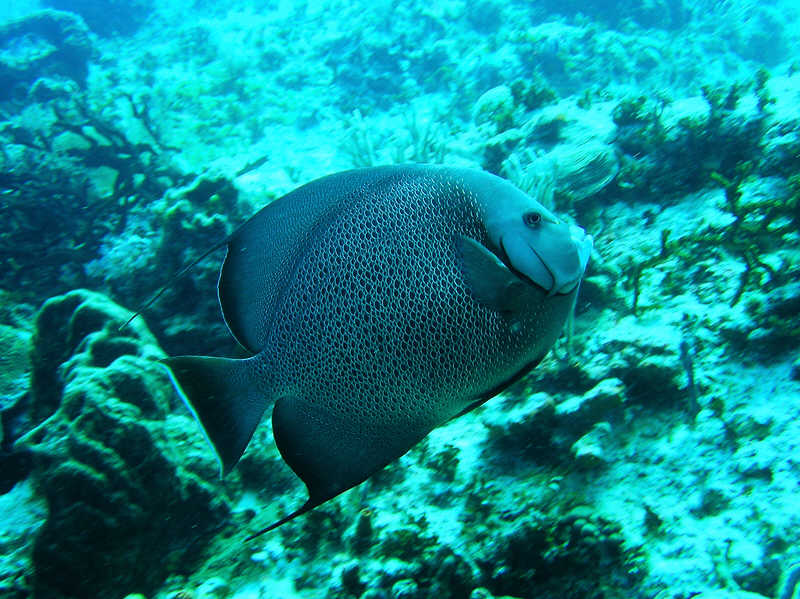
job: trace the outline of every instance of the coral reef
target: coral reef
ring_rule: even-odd
[[[175,150],[160,140],[157,127],[139,99],[127,94],[118,96],[108,117],[81,94],[67,94],[56,99],[32,104],[5,122],[0,135],[5,142],[0,157],[0,182],[4,187],[0,233],[0,255],[9,266],[0,275],[0,284],[34,298],[83,286],[103,288],[134,304],[142,304],[159,285],[167,282],[169,272],[176,272],[231,231],[231,222],[243,220],[245,207],[238,204],[238,193],[230,180],[260,165],[259,161],[238,167],[230,174],[211,168],[200,176],[184,172],[173,159]],[[160,330],[168,330],[165,340],[169,352],[198,353],[202,347],[226,346],[227,335],[221,323],[214,336],[203,341],[185,339],[183,331],[192,323],[165,325],[171,314],[156,309],[152,315]],[[216,265],[198,267],[171,292],[196,296],[193,289],[216,278]],[[218,311],[212,295],[202,307],[210,322]]]
[[[606,597],[626,597],[638,587],[641,571],[634,552],[626,550],[625,540],[616,524],[596,515],[590,507],[576,506],[561,516],[549,519],[534,511],[510,523],[504,534],[485,543],[476,559],[485,576],[485,586],[495,594],[522,597],[563,598]]]
[[[749,169],[748,174],[767,175],[793,173],[796,166],[791,154],[796,145],[799,125],[795,116],[787,117],[785,112],[793,101],[791,92],[776,93],[786,84],[785,78],[771,78],[763,68],[751,78],[723,86],[703,85],[702,97],[686,98],[670,102],[666,98],[638,96],[622,99],[613,110],[613,119],[618,128],[615,146],[621,151],[620,170],[616,183],[605,197],[622,196],[634,201],[638,198],[660,197],[667,201],[689,190],[707,186],[715,173],[731,181],[742,180],[741,169]],[[771,147],[774,151],[763,151],[762,147]]]
[[[13,451],[31,454],[35,485],[47,502],[48,516],[34,542],[32,587],[37,594],[79,596],[119,595],[127,591],[156,589],[169,573],[184,570],[202,555],[204,544],[226,521],[228,507],[219,489],[209,486],[214,467],[203,450],[187,461],[189,416],[171,414],[176,402],[163,368],[154,359],[164,356],[142,321],[135,321],[119,332],[129,313],[98,293],[79,290],[47,300],[37,315],[32,354],[33,369],[29,410],[31,427],[13,441]],[[179,459],[174,452],[177,446],[184,446]]]
[[[37,96],[48,95],[47,87],[57,87],[57,83],[48,79],[64,79],[85,88],[88,72],[88,62],[95,52],[85,24],[81,19],[68,12],[46,10],[0,25],[0,104],[12,100],[21,101],[25,99],[32,84],[38,80],[42,82],[32,91]]]
[[[619,169],[616,151],[610,143],[614,135],[615,127],[602,107],[583,108],[572,98],[528,112],[512,102],[512,95],[508,93],[502,109],[494,108],[491,114],[497,132],[485,141],[483,167],[491,172],[505,176],[522,189],[534,193],[543,186],[550,187],[558,207],[563,210],[600,192],[614,180]],[[477,104],[476,116],[487,110],[484,104]],[[497,119],[501,119],[505,126],[499,126]]]
[[[36,297],[65,290],[87,283],[82,266],[97,255],[105,236],[116,234],[125,229],[133,207],[160,197],[168,188],[185,180],[185,176],[166,162],[162,148],[142,126],[136,134],[113,124],[89,106],[81,94],[68,94],[53,100],[32,104],[3,123],[0,183],[4,188],[4,201],[1,207],[0,254],[8,266],[0,276],[4,288],[17,288]]]
[[[690,17],[693,9],[692,3],[688,3],[681,0],[656,0],[648,2],[637,2],[633,0],[611,0],[588,5],[577,0],[558,1],[547,0],[541,4],[549,11],[570,16],[581,14],[588,15],[595,19],[608,22],[615,26],[619,26],[626,21],[632,21],[644,27],[653,28],[676,29],[686,24]]]
[[[665,0],[401,3],[102,0],[20,0],[1,7],[0,58],[0,342],[0,597],[125,597],[132,599],[252,599],[262,596],[327,596],[347,599],[545,597],[788,599],[797,595],[800,525],[796,502],[800,424],[799,302],[800,90],[798,11],[791,3]],[[140,319],[118,331],[130,314],[112,301],[136,307],[255,210],[306,181],[347,167],[420,160],[486,168],[529,191],[595,236],[595,247],[570,332],[533,374],[473,412],[443,427],[369,482],[308,517],[248,544],[241,538],[297,506],[300,499],[264,425],[223,487],[211,451],[155,360],[165,354],[239,355],[218,314],[214,292],[218,260],[200,262],[144,312],[157,341]]]
[[[35,536],[41,528],[47,516],[47,506],[45,501],[37,495],[31,481],[22,481],[7,492],[0,493],[0,513],[3,519],[3,525],[0,529],[0,596],[10,599],[21,599],[30,596],[32,581],[32,558]],[[7,466],[3,464],[4,471]]]

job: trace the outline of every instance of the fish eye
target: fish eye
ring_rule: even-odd
[[[542,221],[542,215],[538,212],[528,212],[523,215],[523,221],[527,226],[531,227],[535,227],[539,225]]]

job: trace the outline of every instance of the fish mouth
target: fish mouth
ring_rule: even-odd
[[[563,224],[567,234],[559,244],[556,253],[550,248],[546,251],[538,250],[529,243],[516,239],[501,238],[500,244],[507,266],[522,280],[546,292],[548,297],[555,295],[566,295],[572,293],[579,285],[589,260],[593,245],[593,238],[579,226]]]
[[[575,225],[569,225],[570,240],[576,252],[577,266],[574,276],[560,283],[557,288],[550,289],[549,294],[569,294],[579,286],[585,272],[593,247],[593,239],[591,235],[587,234],[582,227]]]

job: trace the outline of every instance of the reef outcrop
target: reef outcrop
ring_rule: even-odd
[[[32,84],[41,79],[55,78],[73,81],[80,87],[85,87],[88,73],[88,62],[94,51],[88,28],[81,19],[72,13],[54,10],[43,10],[0,26],[0,101],[15,99],[24,99]]]
[[[47,300],[37,315],[32,344],[32,375],[29,411],[33,427],[15,442],[13,449],[31,454],[33,479],[40,494],[47,500],[49,514],[35,541],[33,586],[37,596],[122,596],[130,592],[152,593],[168,575],[188,568],[201,553],[210,537],[226,522],[229,511],[224,496],[202,479],[213,480],[215,465],[208,452],[197,446],[188,415],[172,414],[176,400],[165,370],[156,360],[164,355],[141,319],[120,330],[130,313],[101,294],[84,290],[77,290]]]

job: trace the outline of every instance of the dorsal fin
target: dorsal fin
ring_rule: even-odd
[[[366,198],[369,184],[403,172],[398,167],[355,170],[339,173],[313,181],[276,200],[259,211],[235,232],[228,240],[228,251],[220,273],[218,288],[218,296],[226,324],[239,343],[253,354],[263,349],[267,341],[274,312],[282,290],[291,276],[297,260],[307,249],[309,240],[332,223],[341,209],[352,206],[352,194],[357,193]]]
[[[302,515],[316,507],[320,504],[309,499],[298,509],[268,526],[250,535],[244,539],[245,542],[249,541],[271,531],[288,522]]]
[[[124,324],[120,326],[119,330],[123,329],[145,310],[158,300],[163,293],[168,289],[179,279],[184,276],[195,266],[205,258],[218,249],[224,246],[228,243],[227,237],[205,251],[186,266],[173,274],[167,281],[153,296],[137,309],[137,310]]]

